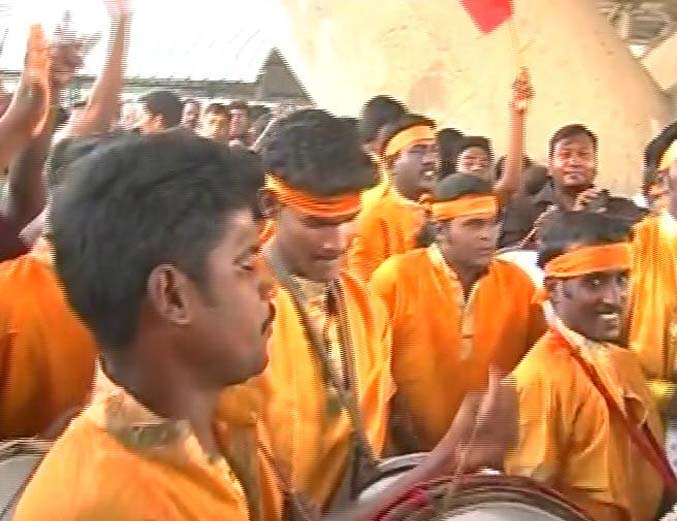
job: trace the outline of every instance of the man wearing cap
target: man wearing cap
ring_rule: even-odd
[[[430,450],[444,435],[467,391],[486,385],[489,364],[495,364],[506,372],[511,371],[531,346],[546,330],[541,308],[533,301],[537,288],[517,265],[494,258],[496,248],[498,203],[490,182],[469,174],[455,174],[446,178],[437,186],[429,203],[435,239],[431,246],[390,257],[372,275],[370,286],[386,302],[393,331],[393,373],[402,404],[406,405],[414,422],[414,446],[407,446],[408,440],[400,439],[398,448],[404,452]]]
[[[539,259],[546,276],[542,299],[550,299],[557,317],[551,328],[530,351],[514,371],[519,397],[520,422],[518,447],[506,462],[507,473],[533,478],[553,487],[599,521],[641,521],[654,519],[665,486],[674,494],[676,481],[663,452],[660,418],[635,353],[621,345],[627,312],[628,279],[632,252],[627,223],[603,214],[588,212],[565,212],[556,216],[543,230]]]
[[[384,128],[384,155],[385,166],[389,172],[389,185],[378,199],[365,207],[357,219],[355,233],[348,257],[348,267],[352,274],[367,282],[375,269],[390,256],[408,251],[416,247],[418,234],[424,222],[425,213],[418,201],[422,195],[429,193],[435,185],[437,178],[436,166],[437,158],[437,150],[433,122],[421,116],[413,115],[405,115],[396,122]]]

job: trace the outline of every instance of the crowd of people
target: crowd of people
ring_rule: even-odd
[[[497,159],[489,138],[438,128],[433,120],[382,94],[367,100],[358,119],[339,117],[318,108],[254,115],[246,102],[202,104],[169,91],[152,91],[130,104],[120,103],[132,16],[121,0],[109,3],[111,27],[107,60],[87,100],[61,119],[60,95],[83,64],[86,45],[63,26],[49,39],[37,25],[31,29],[21,83],[0,118],[0,169],[7,171],[0,212],[0,441],[48,440],[50,448],[3,508],[18,520],[379,520],[421,483],[493,470],[549,489],[582,520],[649,521],[665,516],[677,501],[677,480],[665,447],[666,430],[677,413],[677,125],[668,126],[647,145],[640,201],[614,195],[597,183],[597,150],[607,145],[583,124],[566,125],[546,141],[548,163],[540,166],[524,155],[525,122],[534,93],[527,69],[521,70],[513,83],[506,154]],[[368,498],[361,495],[391,457],[426,452],[421,462]]]

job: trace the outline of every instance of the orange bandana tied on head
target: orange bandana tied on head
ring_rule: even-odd
[[[450,220],[455,218],[476,215],[488,214],[496,216],[498,212],[498,203],[495,195],[468,195],[449,201],[434,202],[428,196],[421,199],[422,204],[428,208],[433,218],[438,221]]]
[[[360,192],[354,192],[335,196],[319,197],[292,187],[276,176],[269,174],[266,176],[265,187],[276,195],[279,202],[304,214],[316,217],[335,218],[348,217],[357,214],[361,208]]]
[[[433,142],[435,139],[435,134],[433,129],[427,125],[416,125],[405,129],[397,133],[389,140],[385,149],[384,156],[387,158],[394,156],[405,148],[416,142],[422,141],[427,142]]]
[[[669,169],[677,158],[677,139],[671,143],[671,144],[661,157],[659,164],[658,170],[660,171]]]
[[[622,271],[630,269],[632,261],[632,245],[628,242],[620,242],[618,243],[581,247],[563,254],[549,261],[545,266],[544,270],[546,278],[572,278],[605,271]],[[547,290],[543,287],[535,298],[540,303],[545,302],[548,298]]]

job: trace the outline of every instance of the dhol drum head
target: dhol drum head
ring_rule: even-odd
[[[378,517],[379,521],[444,521],[448,520],[465,521],[592,521],[581,510],[554,491],[528,478],[512,477],[494,473],[461,476],[455,479],[449,478],[421,484],[406,494],[384,514]],[[368,486],[360,496],[360,500],[370,499],[392,484],[404,474],[423,460],[426,454],[412,454],[385,460],[381,465],[382,475]]]
[[[15,507],[24,488],[33,473],[48,451],[51,444],[47,441],[30,438],[8,441],[0,445],[0,521],[8,521],[12,518]]]

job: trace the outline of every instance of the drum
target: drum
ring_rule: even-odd
[[[535,481],[527,478],[507,476],[491,471],[490,472],[442,479],[418,485],[408,492],[386,512],[378,517],[379,521],[542,521],[592,521],[580,509],[554,491]],[[368,485],[360,496],[360,500],[370,499],[382,491],[423,460],[426,454],[412,454],[384,460],[381,466],[383,473],[379,478]]]
[[[23,491],[30,478],[50,448],[51,442],[31,438],[8,441],[0,445],[0,521],[8,521],[12,518],[14,510]]]

